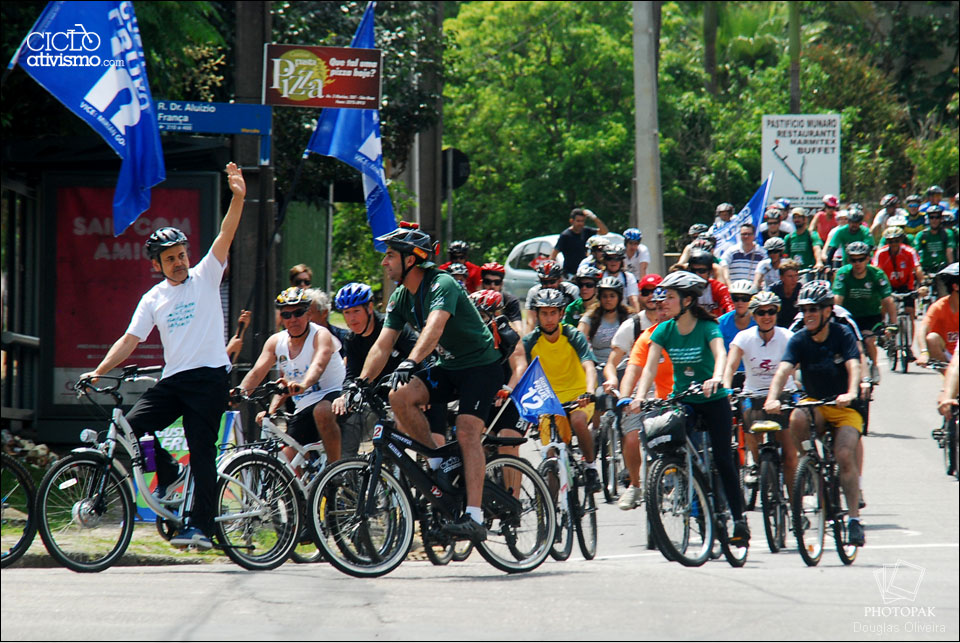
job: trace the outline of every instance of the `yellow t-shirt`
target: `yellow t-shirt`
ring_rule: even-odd
[[[581,362],[587,360],[596,361],[584,335],[570,326],[564,326],[556,342],[551,342],[541,335],[538,329],[523,338],[528,358],[531,361],[538,356],[545,374],[561,403],[569,402],[586,392],[586,375]]]

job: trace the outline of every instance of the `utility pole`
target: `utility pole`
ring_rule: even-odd
[[[789,45],[790,67],[790,114],[800,114],[800,14],[799,10],[800,6],[798,2],[791,2],[789,6]]]
[[[634,95],[635,105],[635,151],[636,203],[635,220],[630,222],[643,232],[643,241],[651,253],[649,272],[664,274],[665,267],[664,249],[657,105],[657,71],[658,35],[656,11],[658,7],[656,2],[634,0],[633,6]]]

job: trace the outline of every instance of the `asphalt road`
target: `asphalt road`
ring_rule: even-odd
[[[600,505],[599,558],[586,562],[577,553],[564,564],[549,560],[532,573],[511,577],[494,570],[476,554],[465,562],[437,568],[426,562],[408,561],[384,579],[364,580],[344,576],[327,565],[285,565],[271,572],[250,573],[230,564],[114,568],[96,575],[81,575],[57,568],[14,568],[2,571],[1,631],[3,640],[208,640],[362,640],[373,639],[522,640],[727,639],[742,640],[851,639],[957,640],[960,635],[960,549],[958,545],[960,502],[957,483],[943,473],[941,454],[929,433],[939,422],[933,404],[940,377],[926,371],[904,375],[886,372],[873,407],[871,434],[866,438],[865,495],[868,505],[863,514],[868,543],[852,566],[844,567],[830,545],[817,568],[806,568],[793,546],[775,555],[767,550],[758,512],[749,514],[754,537],[747,566],[735,570],[721,559],[690,570],[646,550],[642,510],[623,512],[613,505]]]

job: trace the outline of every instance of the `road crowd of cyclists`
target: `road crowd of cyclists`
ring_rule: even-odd
[[[666,398],[700,382],[702,390],[685,401],[715,445],[731,444],[735,412],[746,422],[776,418],[789,490],[807,417],[797,410],[785,415],[780,404],[788,399],[835,400],[835,405],[815,408],[816,426],[835,431],[835,451],[848,510],[847,535],[852,546],[865,545],[858,511],[866,504],[860,487],[870,394],[880,382],[876,347],[897,331],[897,292],[911,321],[911,362],[951,363],[956,380],[958,325],[957,209],[941,202],[943,190],[932,185],[922,197],[885,195],[871,221],[858,203],[842,204],[830,194],[814,214],[781,198],[768,208],[758,229],[743,222],[733,245],[718,250],[715,233],[734,216],[734,205],[719,204],[713,224],[694,224],[680,258],[663,276],[649,272],[650,255],[637,228],[623,230],[624,245],[608,241],[606,225],[590,210],[574,209],[551,257],[539,257],[533,265],[539,280],[522,300],[504,291],[505,267],[499,262],[470,263],[467,242],[451,241],[446,264],[436,265],[437,243],[415,225],[405,224],[379,239],[388,246],[381,265],[397,286],[380,314],[370,284],[346,283],[332,297],[311,287],[312,272],[303,263],[290,270],[290,286],[276,297],[279,327],[234,393],[247,394],[276,367],[288,392],[275,398],[270,411],[290,403],[294,415],[288,430],[302,443],[322,441],[330,462],[354,455],[371,435],[375,418],[358,403],[381,377],[389,382],[389,403],[399,429],[426,446],[438,447],[450,439],[449,424],[455,422],[467,500],[463,515],[443,527],[452,537],[481,543],[486,537],[482,505],[485,454],[480,440],[488,424],[505,435],[525,435],[529,426],[515,411],[500,413],[528,365],[537,357],[560,403],[576,402],[568,416],[585,465],[587,492],[601,491],[595,440],[600,415],[610,410],[622,415],[622,455],[629,479],[616,503],[625,511],[640,505],[643,413],[648,397]],[[138,435],[164,428],[172,413],[183,414],[199,492],[191,526],[172,543],[210,548],[213,422],[207,417],[223,405],[227,360],[211,339],[223,322],[203,302],[219,301],[207,285],[217,283],[241,212],[232,204],[219,237],[197,268],[189,268],[186,236],[171,227],[156,231],[147,243],[148,255],[166,279],[143,297],[128,331],[90,376],[102,375],[122,361],[154,326],[160,326],[166,364],[164,376],[127,417]],[[715,461],[734,522],[731,543],[745,548],[751,539],[733,450],[714,449]],[[175,483],[176,466],[164,458],[158,494]],[[747,478],[756,477],[757,441],[747,435]],[[227,170],[235,197],[243,198],[242,176],[233,164]],[[329,323],[330,303],[343,315],[346,330]],[[953,406],[949,383],[937,404],[944,414]],[[425,466],[445,472],[446,463],[434,457]],[[731,397],[740,395],[754,404],[731,405]],[[447,406],[458,400],[453,421]]]

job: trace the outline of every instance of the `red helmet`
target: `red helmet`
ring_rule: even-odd
[[[823,202],[826,207],[830,207],[837,208],[839,205],[839,199],[834,195],[828,194],[823,197]]]
[[[547,260],[539,264],[536,268],[536,272],[540,280],[549,279],[560,279],[562,276],[562,268],[559,264],[552,260]]]
[[[495,262],[486,262],[481,267],[481,275],[485,273],[495,273],[501,275],[505,275],[505,269],[503,265],[499,263]]]
[[[476,308],[481,312],[492,315],[502,306],[503,299],[501,293],[493,290],[479,290],[469,295],[470,299]]]

